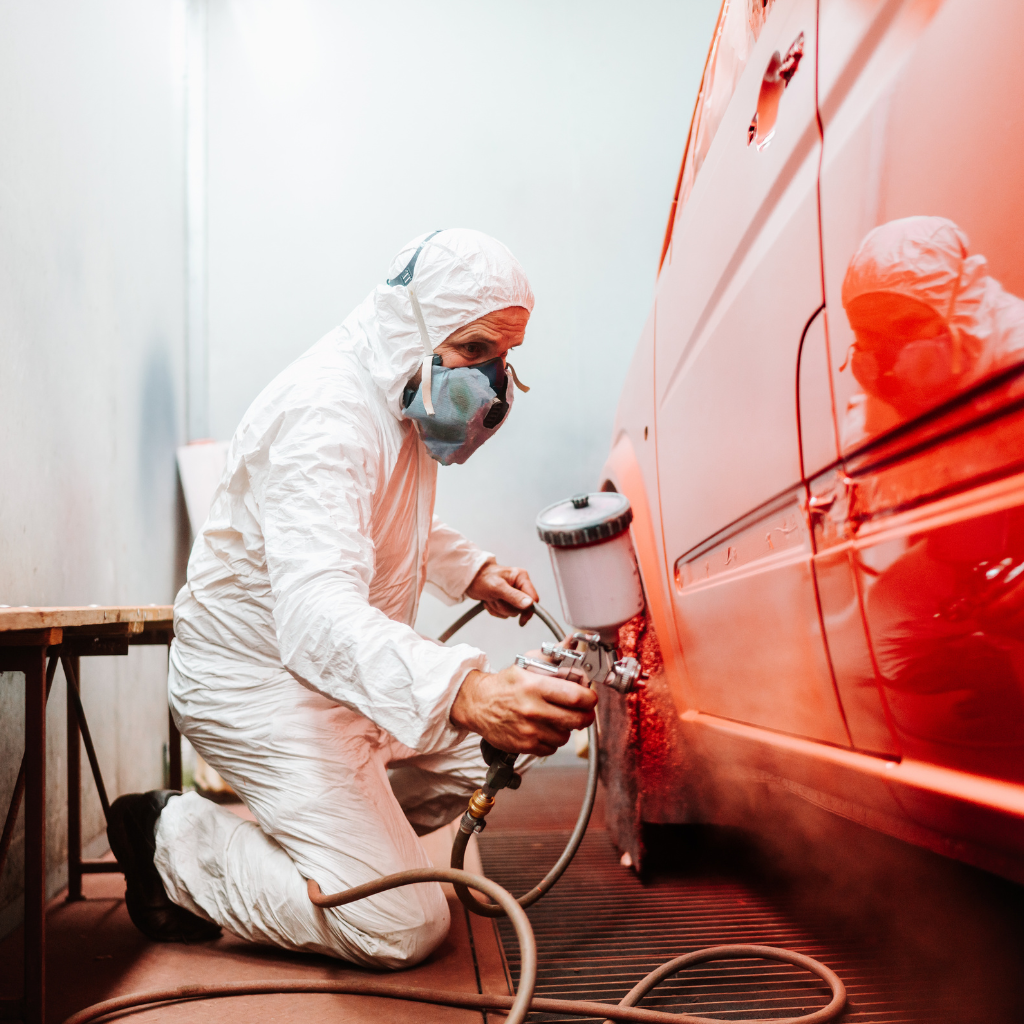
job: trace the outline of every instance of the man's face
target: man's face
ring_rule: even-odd
[[[486,315],[455,331],[440,345],[435,349],[435,354],[441,355],[444,367],[470,366],[500,357],[504,361],[508,352],[522,344],[530,313],[523,307],[510,307]]]

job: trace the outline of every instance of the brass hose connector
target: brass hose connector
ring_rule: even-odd
[[[495,801],[493,797],[487,796],[482,789],[477,789],[470,799],[468,806],[468,814],[475,819],[483,819],[488,813],[494,805]]]

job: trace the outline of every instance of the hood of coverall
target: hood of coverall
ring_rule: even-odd
[[[842,304],[849,314],[851,305],[864,296],[900,295],[929,307],[946,323],[954,340],[954,371],[961,389],[984,376],[997,361],[1001,351],[999,335],[1008,304],[1019,305],[1019,300],[1007,294],[990,274],[984,255],[969,255],[968,236],[952,221],[943,217],[916,216],[890,221],[870,231],[851,261],[842,286]],[[875,323],[868,325],[881,334],[887,329],[884,301],[873,306]]]
[[[402,390],[423,362],[424,348],[407,286],[384,283],[400,274],[422,243],[423,247],[416,261],[412,283],[421,308],[431,347],[436,349],[452,332],[490,313],[517,305],[533,312],[534,297],[523,268],[507,247],[490,236],[470,229],[444,229],[427,240],[429,232],[410,241],[396,254],[380,283],[339,327],[338,345],[353,352],[386,396],[388,408],[400,418]]]

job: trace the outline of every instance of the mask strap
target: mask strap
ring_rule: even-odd
[[[424,360],[422,366],[422,391],[425,410],[431,416],[435,414],[432,402],[431,370],[433,362],[433,353],[421,308],[411,283],[418,258],[427,243],[444,229],[437,229],[425,238],[415,252],[407,265],[397,276],[386,281],[389,288],[404,284],[408,289],[414,314],[420,333],[424,350]]]
[[[424,407],[427,414],[431,416],[435,415],[432,399],[432,380],[433,350],[430,343],[425,322],[419,302],[414,289],[409,285],[408,290],[412,305],[414,314],[420,333],[424,351],[424,357],[422,365],[421,390]]]
[[[520,381],[511,363],[506,362],[506,367],[510,374],[517,388],[524,393],[529,392],[531,389]]]

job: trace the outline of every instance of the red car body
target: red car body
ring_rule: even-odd
[[[715,819],[695,780],[710,780],[720,792],[757,782],[889,834],[1024,882],[1024,301],[1024,139],[1023,4],[1005,0],[725,0],[712,43],[670,217],[654,302],[623,390],[603,485],[626,493],[634,509],[633,535],[663,669],[625,706],[605,701],[603,725],[626,734],[612,744],[605,775],[618,790],[619,843],[640,857],[638,824]],[[654,640],[628,635],[655,662]]]

